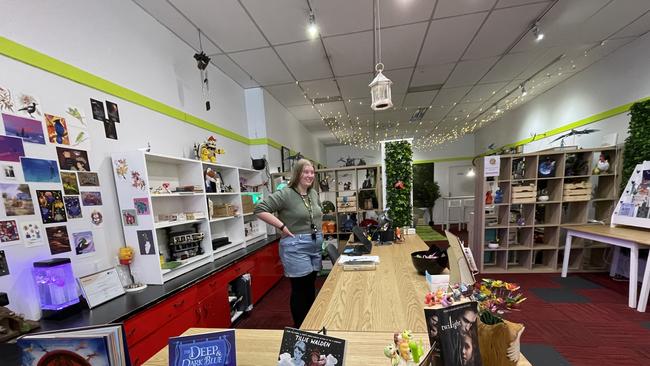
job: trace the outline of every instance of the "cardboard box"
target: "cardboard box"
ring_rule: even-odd
[[[214,208],[214,217],[224,217],[233,216],[237,214],[237,209],[234,205],[230,204],[224,204],[220,205],[215,205]]]
[[[254,209],[253,197],[250,195],[242,195],[242,210],[244,214],[253,213]]]

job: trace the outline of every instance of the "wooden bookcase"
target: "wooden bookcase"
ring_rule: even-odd
[[[112,153],[112,162],[125,242],[135,250],[131,271],[136,281],[148,284],[160,284],[216,259],[231,253],[267,236],[266,227],[251,211],[243,212],[243,196],[250,196],[254,193],[241,191],[240,184],[243,178],[247,184],[253,186],[263,182],[262,172],[249,169],[139,151]],[[169,236],[197,232],[204,234],[200,242],[200,254],[172,260],[173,256]],[[233,190],[218,193],[206,192],[204,174],[208,167],[219,173],[225,186],[230,186]],[[133,212],[137,202],[145,202],[148,207],[144,212],[136,212],[136,223],[126,222],[124,211]],[[147,255],[140,250],[140,242],[147,234],[151,236],[153,249]],[[213,248],[213,239],[227,237],[230,243]],[[233,213],[208,209],[211,207],[226,207],[228,204],[237,210]],[[175,188],[180,186],[195,186],[192,192],[174,192]],[[158,189],[164,184],[169,184],[169,192]],[[134,173],[140,178],[140,184],[135,184]]]
[[[524,154],[504,155],[500,157],[500,171],[498,177],[484,177],[483,159],[478,159],[474,225],[470,244],[483,273],[520,272],[560,272],[563,262],[565,231],[561,229],[573,225],[582,225],[597,220],[608,224],[618,198],[622,153],[618,146],[571,150],[556,149]],[[600,271],[608,269],[604,259],[607,246],[601,243],[575,238],[570,255],[570,271]],[[594,174],[593,170],[601,153],[609,156],[610,167],[607,173]],[[555,173],[544,177],[540,172],[540,164],[555,161]],[[496,190],[501,190],[502,199],[499,203],[494,202]],[[548,201],[539,201],[542,188],[547,193]],[[486,204],[488,190],[492,195],[493,203]],[[489,248],[488,243],[498,243],[498,248]]]
[[[329,201],[334,204],[335,211],[324,215],[323,221],[335,221],[335,229],[333,233],[324,233],[325,238],[336,238],[341,246],[348,242],[352,227],[350,226],[353,221],[357,225],[367,217],[369,213],[382,209],[381,165],[365,165],[316,170],[317,180],[316,185],[318,189],[321,202]],[[327,178],[329,189],[324,190],[321,182]]]

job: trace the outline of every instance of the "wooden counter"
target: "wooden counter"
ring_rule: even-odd
[[[427,332],[424,316],[424,296],[429,291],[424,276],[418,274],[412,263],[411,252],[427,250],[428,246],[416,235],[409,235],[404,243],[382,246],[374,246],[371,255],[380,255],[380,263],[375,271],[343,271],[342,266],[335,265],[318,295],[301,328],[307,330],[318,330],[324,327],[329,331],[358,331],[391,332],[407,328],[415,332]]]

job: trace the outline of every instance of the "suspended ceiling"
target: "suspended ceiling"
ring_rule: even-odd
[[[372,80],[376,55],[374,26],[376,19],[372,0],[133,0],[149,14],[197,51],[200,47],[198,29],[202,32],[202,48],[212,58],[211,62],[244,88],[263,87],[326,145],[345,143],[365,146],[386,138],[415,137],[416,147],[429,149],[481,127],[509,109],[517,107],[588,67],[600,59],[650,30],[650,0],[379,0],[382,61],[386,67],[384,74],[393,81],[393,109],[375,113],[371,111],[368,84]],[[311,40],[306,31],[311,6],[321,35]],[[531,28],[537,22],[546,37],[537,43]],[[408,122],[418,107],[426,108],[423,119]],[[524,82],[528,93],[524,98],[519,89]]]

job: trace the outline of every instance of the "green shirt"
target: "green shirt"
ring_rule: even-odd
[[[318,193],[315,189],[310,189],[307,196],[304,200],[297,191],[289,187],[285,187],[269,196],[255,207],[255,213],[267,212],[272,213],[277,213],[279,218],[293,234],[300,234],[311,233],[310,225],[311,225],[310,215],[306,204],[311,202],[313,222],[319,232],[322,226],[322,206],[319,198]]]

